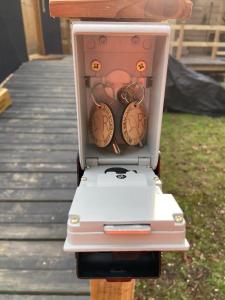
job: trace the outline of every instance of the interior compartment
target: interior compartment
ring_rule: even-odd
[[[74,47],[74,53],[76,93],[77,108],[79,116],[78,121],[79,147],[79,151],[81,166],[84,170],[87,158],[98,158],[99,164],[138,164],[138,158],[147,158],[151,159],[151,168],[157,167],[164,96],[167,67],[169,46],[169,26],[164,25],[141,23],[138,25],[130,23],[108,23],[102,24],[96,22],[92,23],[86,22],[78,23],[73,23]],[[125,106],[123,107],[116,98],[116,94],[121,87],[132,82],[137,82],[145,87],[145,97],[143,102],[148,120],[148,126],[146,136],[143,142],[143,146],[128,146],[124,141],[121,134],[121,119]],[[103,102],[109,105],[113,113],[116,127],[115,136],[121,150],[121,155],[114,155],[111,145],[106,148],[98,148],[93,142],[89,130],[90,109],[95,105],[90,97],[91,89],[99,82],[108,84],[113,87],[114,95],[111,88],[101,89],[96,90],[97,96],[97,101]],[[146,69],[142,72],[137,71],[136,65],[139,60],[146,62]],[[101,62],[101,69],[97,72],[93,70],[91,65],[94,60]]]

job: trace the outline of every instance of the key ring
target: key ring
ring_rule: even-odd
[[[105,84],[101,82],[98,82],[98,83],[94,85],[91,89],[91,96],[92,100],[97,107],[101,107],[101,106],[96,100],[95,94],[94,93],[95,89],[99,86],[101,86],[105,89],[106,87],[110,87],[112,90],[114,95],[114,91],[111,85],[108,83]]]
[[[144,86],[136,82],[132,82],[134,83],[130,83],[124,90],[124,91],[121,95],[122,99],[126,101],[128,104],[131,103],[127,98],[127,94],[129,94],[128,92],[130,87],[134,86],[138,86],[138,88],[142,88],[143,94],[140,100],[138,101],[137,101],[136,105],[140,105],[144,100],[145,96],[145,90]]]

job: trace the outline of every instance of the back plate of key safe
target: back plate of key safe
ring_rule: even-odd
[[[81,253],[76,253],[77,266],[76,264],[77,276],[78,278],[87,279],[101,279],[99,278],[113,279],[124,278],[122,279],[139,278],[156,278],[160,276],[161,260],[161,252],[83,252]]]

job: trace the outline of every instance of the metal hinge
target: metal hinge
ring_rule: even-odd
[[[138,165],[142,166],[151,167],[151,161],[150,157],[139,157],[138,160]]]
[[[98,158],[94,157],[88,157],[90,158],[86,158],[86,166],[89,167],[98,166],[99,165],[98,160]]]

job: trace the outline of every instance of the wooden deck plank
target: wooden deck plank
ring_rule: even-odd
[[[41,224],[58,223],[62,223],[66,224],[68,212],[71,204],[70,202],[58,202],[54,203],[48,202],[10,202],[8,201],[0,203],[0,224],[18,223],[19,224]]]
[[[1,189],[42,189],[76,189],[76,174],[71,173],[67,174],[57,173],[6,173],[4,174],[0,173]]]
[[[25,294],[21,295],[15,295],[3,294],[5,295],[0,295],[0,300],[88,300],[91,298],[88,296],[74,296],[60,295],[56,296],[50,295],[29,295]]]
[[[74,296],[60,295],[56,296],[50,295],[29,295],[25,294],[21,295],[11,295],[7,294],[1,295],[0,293],[0,300],[88,300],[91,298],[88,296]]]
[[[17,102],[18,103],[14,103],[14,105],[10,107],[9,111],[12,112],[18,113],[22,111],[20,110],[25,110],[25,112],[33,113],[38,112],[36,113],[42,112],[57,113],[61,113],[65,112],[69,113],[73,115],[76,110],[76,109],[73,104],[69,104],[65,103],[66,104],[61,103],[61,105],[57,104],[54,103],[54,102],[46,104],[46,106],[41,106],[37,103],[33,103],[31,102],[26,104]]]
[[[77,130],[74,128],[63,128],[45,127],[40,128],[26,127],[18,127],[8,126],[8,125],[1,128],[0,129],[0,133],[6,133],[4,134],[15,133],[27,133],[40,134],[38,133],[45,134],[53,133],[60,134],[74,134],[76,137],[77,133]]]
[[[1,241],[0,254],[0,270],[6,269],[11,270],[60,270],[58,271],[67,270],[75,270],[75,258],[73,253],[64,253],[63,248],[64,241],[29,241]]]
[[[51,201],[55,202],[60,201],[72,201],[74,196],[75,190],[75,188],[68,189],[60,189],[56,188],[52,189],[28,189],[23,188],[19,189],[11,189],[8,188],[4,189],[0,189],[0,202],[3,201],[3,202],[8,201],[22,201],[20,202],[29,201],[35,202],[38,201]]]
[[[0,163],[0,173],[19,172],[28,172],[26,173],[33,172],[31,173],[38,172],[55,172],[60,173],[58,172],[69,173],[74,173],[76,172],[76,168],[75,164],[67,163],[16,163]],[[40,145],[37,147],[40,148]],[[17,144],[17,148],[19,148],[18,146]],[[5,146],[6,150],[7,146]],[[33,146],[36,147],[38,146]]]
[[[1,293],[10,293],[17,294],[15,293],[23,294],[29,293],[38,294],[46,294],[46,293],[55,295],[59,294],[60,295],[89,295],[89,286],[88,281],[76,279],[75,271],[69,270],[15,270],[5,269],[0,271],[0,289]]]
[[[74,105],[74,99],[70,97],[72,96],[67,96],[63,95],[62,97],[55,97],[53,98],[45,96],[38,96],[36,95],[32,97],[28,96],[20,96],[16,94],[14,95],[13,96],[13,103],[18,103],[22,104],[27,103],[33,103],[37,104],[37,103],[46,105],[46,106],[50,104],[55,104],[63,106],[72,105]],[[65,103],[66,101],[66,105]]]
[[[27,111],[27,110],[21,112],[21,110],[18,111],[6,110],[2,116],[3,119],[10,118],[10,119],[16,117],[14,118],[21,119],[36,119],[61,120],[74,120],[75,112],[68,113],[63,111],[60,113],[59,111],[58,113],[54,112],[36,112]]]
[[[49,89],[46,88],[46,90],[38,90],[38,97],[43,97],[47,98],[47,100],[55,101],[55,99],[60,98],[61,100],[62,94],[65,98],[69,98],[74,99],[74,92],[73,90],[69,91],[63,91],[58,88],[51,89],[51,97],[49,94]],[[30,89],[32,90],[28,90],[22,89],[20,90],[12,88],[10,90],[11,97],[13,98],[15,94],[18,97],[30,97],[34,98],[37,97],[37,91]]]
[[[64,253],[62,249],[66,234],[66,226],[68,211],[76,189],[76,162],[77,142],[76,115],[71,57],[64,60],[55,62],[33,62],[22,65],[12,78],[7,84],[13,100],[13,105],[0,119],[0,238],[1,242],[0,253],[0,300],[23,300],[68,300],[72,299],[86,300],[90,297],[75,295],[85,295],[89,294],[88,282],[77,280],[75,274],[74,255]]]
[[[18,72],[21,70],[19,69],[15,74],[15,80],[18,78],[28,80],[33,80],[37,79],[41,81],[41,80],[46,79],[50,80],[57,82],[57,80],[62,81],[64,80],[72,82],[73,78],[73,72],[64,72],[64,74],[59,72],[54,72],[56,71],[51,72],[51,71],[43,73],[41,77],[39,73],[39,72],[34,73],[28,72],[30,73],[24,73]],[[9,87],[11,83],[11,79],[10,82],[5,86]]]
[[[50,240],[64,241],[66,237],[66,222],[64,223],[58,223],[60,224],[55,223],[53,224],[49,223],[37,224],[33,223],[27,224],[12,223],[8,224],[0,224],[0,236],[1,244],[3,240],[18,241],[23,240],[30,241],[28,240],[34,241],[32,240],[43,241],[52,241]]]
[[[43,145],[37,144],[28,144],[30,145],[23,144],[19,144],[13,143],[11,144],[7,143],[9,144],[0,145],[1,151],[10,151],[15,149],[15,146],[17,150],[21,150],[46,151],[46,150],[51,151],[55,151],[59,150],[66,151],[74,151],[74,149],[77,149],[77,146],[70,144],[58,144],[54,145],[50,144],[41,144]]]
[[[77,144],[77,139],[74,135],[68,134],[40,134],[40,133],[36,135],[27,133],[26,134],[22,133],[18,134],[18,133],[14,134],[12,133],[7,135],[0,133],[0,151],[2,149],[1,144],[9,144],[7,143],[14,144],[27,144],[25,145],[34,144],[49,144],[60,145],[65,144],[65,143],[70,145],[72,144],[75,149],[75,144]]]
[[[63,78],[62,78],[59,80],[44,80],[32,79],[32,80],[27,78],[26,83],[23,77],[23,80],[18,81],[18,80],[13,83],[8,84],[7,87],[12,89],[13,90],[17,89],[17,90],[21,91],[25,89],[26,88],[28,83],[29,83],[29,89],[31,89],[37,91],[39,95],[39,90],[41,89],[45,91],[49,90],[50,89],[56,90],[60,92],[64,91],[65,90],[67,92],[74,93],[74,87],[72,86],[73,82],[70,78],[70,80],[66,80]],[[74,101],[75,103],[75,98]]]
[[[182,57],[181,62],[187,66],[188,67],[198,72],[204,72],[211,73],[209,72],[220,73],[225,73],[225,60],[220,58],[213,60],[208,56],[188,56],[186,57]]]
[[[42,129],[43,128],[53,128],[59,130],[57,129],[63,128],[67,128],[71,129],[72,128],[76,128],[76,121],[75,117],[74,120],[35,120],[31,118],[32,119],[27,120],[13,119],[1,119],[1,126],[4,127],[9,126],[15,128],[24,128],[24,131],[28,130],[27,129],[27,127],[34,128]]]
[[[10,162],[14,162],[21,163],[19,162],[40,163],[55,163],[53,162],[60,163],[75,163],[76,161],[76,153],[77,149],[74,149],[74,151],[42,151],[16,150],[17,149],[10,151],[0,151],[0,161],[1,163]]]
[[[23,100],[23,98],[17,98],[18,101],[13,103],[13,106],[10,107],[10,111],[18,109],[20,109],[20,111],[26,109],[26,111],[30,109],[30,110],[35,111],[33,110],[47,111],[57,109],[55,110],[60,110],[64,109],[67,110],[76,111],[75,103],[68,103],[65,98],[60,102],[57,103],[53,102],[44,103],[46,104],[43,106],[39,106],[41,105],[37,102],[32,101],[24,103]],[[41,100],[45,100],[45,99],[40,97]],[[65,103],[63,103],[63,100],[65,100]]]
[[[38,107],[33,105],[30,107],[27,105],[19,106],[18,103],[16,107],[16,105],[10,107],[10,109],[3,114],[4,118],[7,114],[5,113],[10,113],[11,115],[9,116],[17,118],[21,116],[21,114],[30,115],[30,118],[34,118],[33,117],[37,118],[41,118],[42,114],[48,116],[51,120],[51,115],[55,115],[57,117],[61,116],[67,119],[67,118],[72,116],[74,121],[74,119],[76,111],[72,106],[68,107],[62,106],[64,107],[56,107],[58,106],[52,107],[51,106],[45,107]]]
[[[39,90],[38,89],[42,88],[47,89],[56,88],[59,86],[64,89],[68,89],[71,91],[75,89],[72,87],[73,83],[73,78],[69,77],[72,75],[66,77],[66,80],[63,76],[61,77],[56,79],[54,78],[46,80],[45,78],[36,77],[32,76],[21,76],[21,75],[11,79],[13,80],[11,80],[7,85],[8,88],[17,89],[22,89],[27,86],[28,83],[30,88]],[[75,96],[74,98],[74,103],[75,101]]]
[[[37,224],[33,223],[27,224],[12,223],[8,224],[0,224],[0,240],[3,241],[3,240],[18,241],[24,240],[29,241],[35,241],[33,240],[42,241],[52,241],[50,240],[59,241],[65,241],[66,235],[66,222],[64,223],[58,223],[60,224],[55,223],[53,224],[49,223]]]

